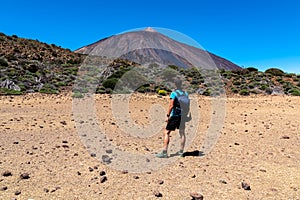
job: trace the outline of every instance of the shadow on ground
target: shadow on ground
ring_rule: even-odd
[[[185,152],[183,153],[183,157],[191,157],[189,156],[196,157],[200,157],[205,155],[202,151],[196,150],[189,152]],[[171,154],[170,157],[179,156],[176,154]]]

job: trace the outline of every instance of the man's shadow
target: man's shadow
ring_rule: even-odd
[[[201,157],[205,155],[202,151],[196,150],[189,152],[184,152],[182,156],[183,157],[190,157],[188,156],[197,157]],[[170,154],[170,157],[179,156],[176,154]]]

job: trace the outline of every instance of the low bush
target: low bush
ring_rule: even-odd
[[[232,92],[237,94],[238,93],[238,89],[234,87],[232,87],[231,90]]]
[[[275,68],[271,68],[269,69],[268,69],[264,72],[275,76],[283,76],[285,74],[281,69]]]
[[[203,93],[203,95],[207,96],[211,96],[212,92],[211,89],[206,89]]]
[[[1,58],[0,59],[0,66],[5,67],[9,66],[8,65],[8,63],[6,62],[7,61]]]
[[[250,94],[249,90],[245,89],[243,89],[238,93],[241,95],[246,96]]]
[[[24,94],[20,91],[12,90],[5,88],[0,88],[0,95],[19,95]]]
[[[78,92],[74,92],[72,96],[74,98],[83,98],[84,96],[82,93]]]
[[[159,90],[158,93],[159,95],[166,96],[167,95],[167,91],[165,90]]]
[[[40,93],[51,94],[56,94],[60,93],[58,91],[53,85],[49,84],[45,83],[47,84],[42,85],[44,86],[39,90]]]
[[[288,93],[292,95],[293,96],[300,96],[300,90],[296,88],[293,88],[289,90]]]
[[[107,88],[114,89],[118,81],[118,79],[116,78],[111,78],[106,80],[102,83],[103,87]]]

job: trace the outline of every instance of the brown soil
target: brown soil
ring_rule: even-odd
[[[127,173],[121,170],[117,170],[100,162],[97,158],[90,155],[77,132],[76,125],[85,123],[90,119],[85,119],[81,122],[74,118],[72,99],[69,94],[53,95],[30,94],[23,96],[1,96],[0,119],[0,199],[152,199],[191,199],[190,194],[196,192],[202,194],[205,199],[300,199],[300,137],[299,133],[300,125],[300,98],[283,96],[235,97],[229,97],[226,101],[226,116],[223,130],[216,145],[208,155],[202,156],[186,156],[178,159],[161,169],[144,173]],[[146,139],[133,137],[118,130],[118,125],[111,113],[111,99],[109,95],[97,95],[95,103],[98,122],[112,143],[125,151],[154,155],[162,146],[163,125],[157,134]],[[145,126],[151,122],[148,113],[153,104],[161,104],[166,110],[168,103],[167,97],[161,98],[145,95],[134,95],[131,100],[130,107],[132,119],[138,124]],[[199,97],[200,117],[197,135],[190,146],[186,150],[190,155],[200,149],[206,131],[209,126],[211,114],[210,99],[205,97]],[[176,138],[179,133],[175,132],[172,136],[171,140]],[[246,190],[242,187],[242,183],[251,187]]]

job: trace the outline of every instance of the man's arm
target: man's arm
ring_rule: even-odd
[[[169,117],[173,108],[174,104],[174,99],[170,99],[169,106],[168,108],[167,117]]]

